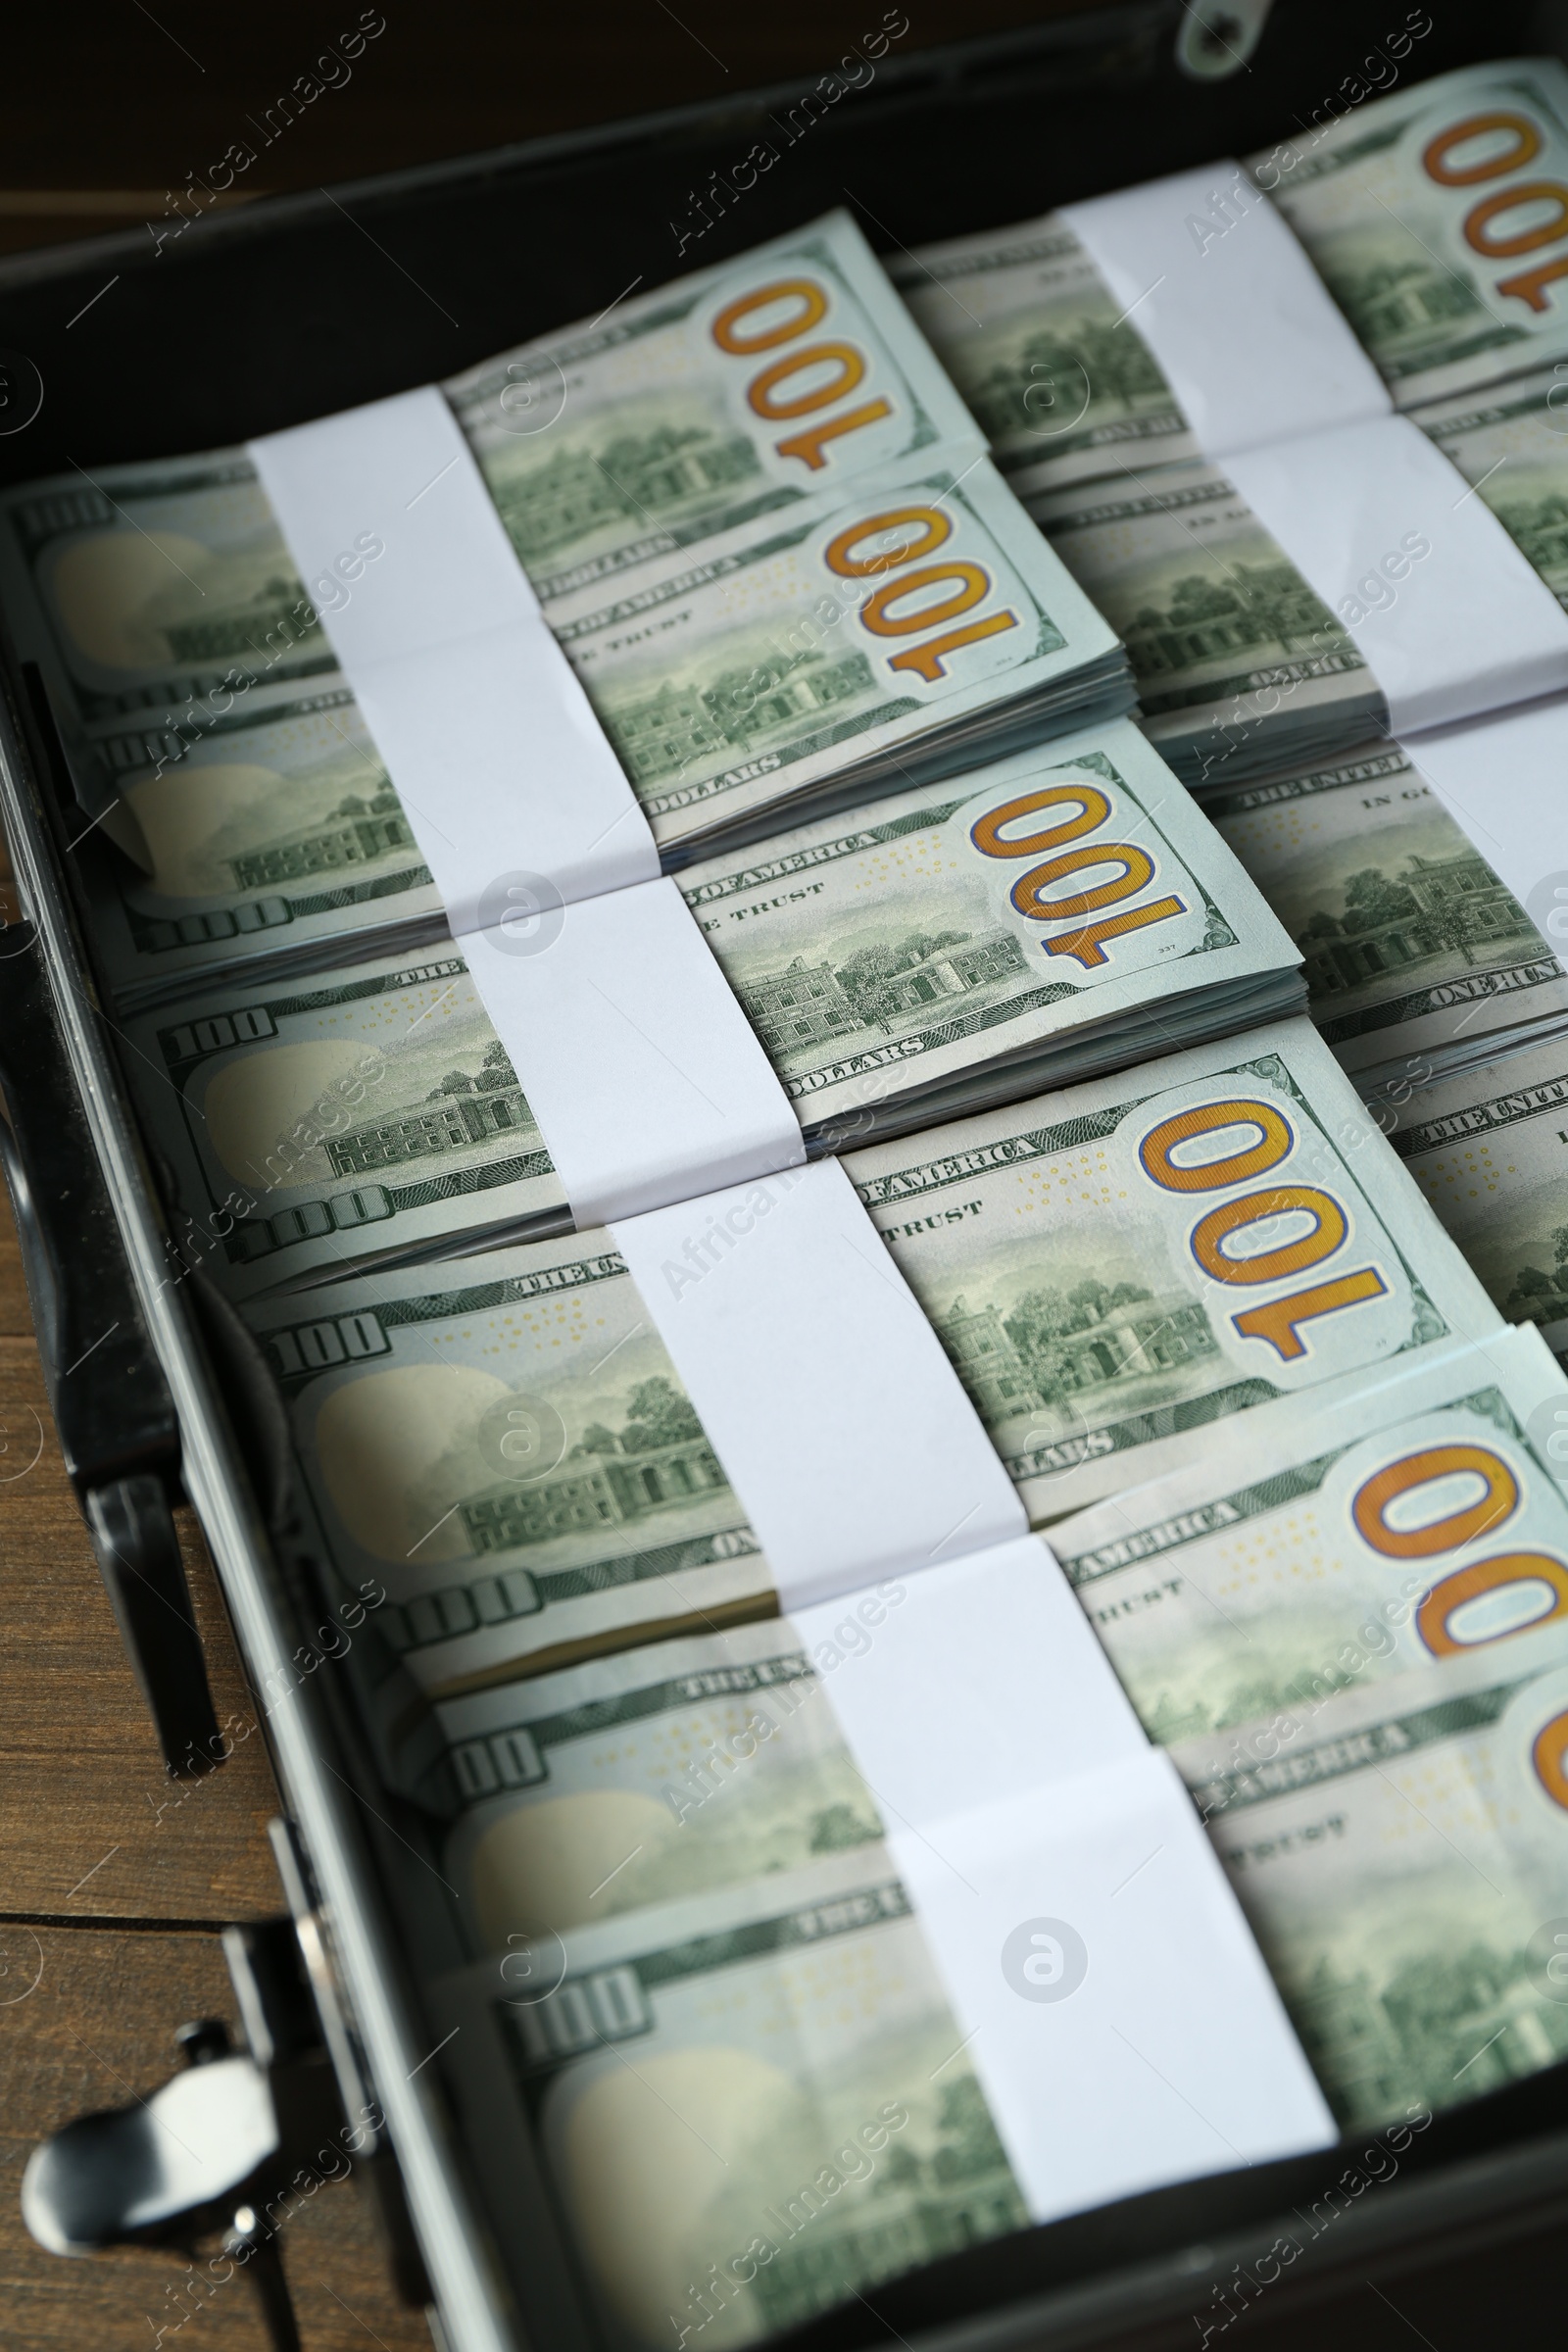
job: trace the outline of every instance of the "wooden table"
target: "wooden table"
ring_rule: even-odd
[[[191,1784],[168,1779],[63,1468],[46,1401],[9,1203],[0,1185],[0,2342],[7,2352],[57,2352],[90,2343],[99,2352],[152,2352],[159,2328],[184,2352],[258,2352],[265,2339],[242,2277],[192,2304],[179,2259],[136,2250],[69,2263],[44,2253],[25,2232],[18,2204],[23,2169],[34,2144],[74,2115],[145,2094],[179,2063],[172,2033],[182,2021],[213,2015],[239,2024],[217,1934],[225,1923],[269,1918],[285,1908],[265,1829],[279,1800],[260,1737],[243,1741],[219,1771]],[[365,2205],[350,2181],[324,2184],[289,2223],[282,2240],[307,2352],[429,2351],[423,2317],[394,2302]],[[186,1510],[181,1534],[220,1721],[256,1717],[200,1531]]]

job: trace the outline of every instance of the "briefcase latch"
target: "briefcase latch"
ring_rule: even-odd
[[[312,2167],[320,2148],[354,2150],[292,1919],[225,1929],[224,1947],[249,2045],[236,2049],[222,2021],[205,2020],[178,2030],[186,2064],[143,2100],[78,2117],[34,2150],[24,2173],[21,2206],[31,2235],[50,2252],[76,2257],[122,2244],[168,2245],[193,2259],[199,2242],[222,2230],[223,2277],[243,2268],[254,2283],[271,2352],[301,2352],[277,2233],[301,2167]]]

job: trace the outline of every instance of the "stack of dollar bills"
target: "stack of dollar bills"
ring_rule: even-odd
[[[1207,463],[1132,314],[1118,306],[1065,217],[1053,216],[895,258],[890,272],[990,441],[995,457],[1064,561],[1124,637],[1152,735],[1183,775],[1200,784],[1221,760],[1226,782],[1346,750],[1383,718],[1381,696],[1357,649],[1216,466]],[[1247,163],[1254,188],[1279,207],[1402,409],[1437,441],[1556,593],[1567,579],[1568,308],[1562,303],[1557,174],[1568,165],[1568,70],[1551,58],[1469,68],[1331,113]]]
[[[922,1125],[1227,1032],[1302,1004],[1298,953],[1232,854],[1132,724],[1119,725],[778,836],[756,850],[685,868],[678,885],[796,1107],[812,1153]],[[127,1078],[174,1186],[189,1245],[230,1288],[253,1291],[303,1275],[564,1228],[569,1208],[513,1064],[483,1006],[484,963],[511,947],[478,933],[466,943],[473,969],[451,944],[411,959],[385,954],[305,977],[239,978],[127,1021]],[[1100,914],[1073,898],[1068,865],[1130,875],[1137,891]]]
[[[1568,978],[1557,956],[1396,743],[1373,739],[1327,765],[1291,770],[1204,795],[1203,810],[1252,878],[1301,953],[1310,1014],[1343,1066],[1371,1087],[1448,1074],[1531,1045],[1568,1025]]]
[[[1352,644],[1199,448],[1147,348],[1058,217],[904,258],[900,301],[849,220],[838,216],[507,355],[443,387],[521,563],[623,765],[674,879],[798,1113],[809,1155],[836,1152],[1149,1731],[1193,1792],[1336,2117],[1355,2130],[1449,2106],[1568,2055],[1568,976],[1387,732],[1380,693]],[[240,1303],[286,1410],[299,1544],[365,1618],[347,1663],[388,1781],[452,1897],[437,2002],[480,2162],[507,2180],[547,2176],[607,2338],[621,2347],[748,2342],[1030,2218],[963,2036],[833,1706],[832,1675],[866,1621],[808,1644],[610,1231],[573,1231],[569,1202],[484,997],[486,933],[455,947],[407,808],[330,651],[335,582],[301,583],[247,456],[231,451],[40,483],[0,500],[0,588],[59,722],[74,852],[118,1041],[172,1215],[172,1282],[198,1270]],[[1389,380],[1554,586],[1568,586],[1549,256],[1495,265],[1456,228],[1532,138],[1568,149],[1568,75],[1533,62],[1402,89],[1252,163]],[[1491,283],[1505,266],[1540,276],[1543,312],[1513,320]],[[883,673],[912,611],[927,662]]]
[[[1568,1361],[1568,1038],[1560,1034],[1468,1066],[1458,1074],[1431,1070],[1419,1054],[1368,1091],[1369,1107],[1431,1207],[1472,1266],[1496,1307],[1510,1322],[1535,1324],[1562,1362]],[[1552,1457],[1560,1465],[1568,1456],[1567,1433]]]
[[[1244,1446],[1257,1409],[1310,1394],[1322,1382],[1422,1361],[1435,1349],[1501,1334],[1502,1320],[1307,1021],[1285,1022],[849,1156],[851,1180],[954,1363],[1036,1527],[1218,1447]],[[571,1662],[652,1627],[725,1621],[774,1606],[768,1567],[610,1235],[601,1232],[367,1275],[253,1302],[246,1311],[289,1401],[295,1450],[321,1547],[350,1587],[377,1576],[391,1594],[382,1623],[423,1689]],[[1147,1139],[1172,1131],[1226,1135],[1250,1119],[1267,1142],[1198,1194],[1176,1182]],[[1221,1244],[1234,1229],[1254,1246],[1234,1259]]]
[[[545,2167],[597,2309],[628,2345],[726,2318],[724,2341],[751,2341],[944,2252],[1023,2227],[1025,2202],[832,1704],[832,1673],[865,1637],[856,1618],[809,1645],[777,1607],[766,1559],[607,1234],[324,1287],[247,1310],[285,1397],[312,1538],[346,1588],[388,1594],[374,1619],[398,1662],[371,1697],[405,1791],[445,1823],[441,1867],[470,1958],[435,1995],[486,2162]],[[1506,1329],[1310,1027],[1294,1022],[852,1159],[852,1173],[1156,1742],[1168,1747],[1214,1838],[1336,2117],[1349,2130],[1453,2105],[1568,2054],[1568,2019],[1552,1970],[1568,1836],[1568,1384],[1535,1332]],[[1217,1131],[1245,1105],[1272,1145],[1266,1252],[1230,1262],[1217,1240],[1257,1167],[1195,1196],[1161,1180],[1160,1137]],[[1322,1262],[1340,1292],[1303,1348],[1298,1206],[1310,1196],[1344,1239]],[[634,2033],[635,2070],[604,2063]]]
[[[514,547],[672,867],[718,840],[756,837],[808,813],[973,765],[1132,706],[1129,664],[1111,630],[1031,525],[853,222],[840,214],[720,269],[617,307],[612,320],[518,349],[444,388]],[[416,837],[437,814],[405,808],[377,758],[330,649],[331,616],[383,552],[376,531],[341,560],[347,576],[301,583],[249,456],[233,450],[32,483],[0,503],[0,577],[20,648],[46,682],[83,804],[129,860],[97,880],[107,919],[122,935],[118,979],[152,977],[193,949],[315,951],[342,928],[396,926],[405,947],[433,937],[442,917]],[[812,418],[852,381],[869,396],[826,426]],[[799,341],[827,316],[831,341]]]

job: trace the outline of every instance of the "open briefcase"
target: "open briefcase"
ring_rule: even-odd
[[[171,1499],[188,1495],[206,1531],[253,1688],[290,1692],[265,1719],[290,1820],[275,1835],[293,1924],[228,1938],[251,2050],[191,2049],[233,2161],[226,2198],[159,2165],[133,2131],[58,2142],[48,2200],[61,2251],[141,2234],[180,2244],[220,2226],[260,2240],[252,2203],[317,2132],[342,2130],[381,2208],[401,2285],[453,2352],[586,2351],[594,2337],[570,2290],[558,2219],[539,2183],[497,2178],[475,2161],[422,1987],[450,1962],[420,1885],[428,1825],[382,1790],[340,1681],[288,1673],[321,1606],[295,1547],[274,1408],[241,1332],[180,1267],[100,1003],[69,853],[80,823],[44,693],[7,647],[0,727],[0,818],[12,847],[24,914],[0,944],[1,1133],[62,1448],[172,1766],[208,1747],[216,1728],[170,1519]],[[811,84],[775,90],[209,217],[164,251],[139,231],[0,265],[0,346],[11,411],[30,420],[0,438],[0,485],[68,469],[77,455],[108,463],[236,442],[427,381],[689,268],[710,264],[848,201],[879,252],[971,232],[1281,137],[1347,89],[1398,12],[1361,0],[1282,0],[1246,57],[1260,10],[1212,11],[1231,71],[1222,71],[1185,0],[1135,0],[1031,30],[906,57],[891,43],[870,79],[808,105]],[[823,2314],[789,2338],[803,2347],[1150,2344],[1210,2340],[1259,2298],[1281,2314],[1348,2281],[1540,2230],[1568,2213],[1568,2092],[1561,2065],[1401,2135],[1194,2181],[964,2251]],[[1558,16],[1506,0],[1495,9],[1432,19],[1408,71],[1424,78],[1480,58],[1563,47]],[[276,2343],[293,2338],[273,2249],[256,2264]],[[736,169],[784,122],[798,127],[765,175]]]

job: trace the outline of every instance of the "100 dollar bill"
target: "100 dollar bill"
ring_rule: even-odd
[[[1421,407],[1411,416],[1473,487],[1560,602],[1568,605],[1568,370],[1559,363],[1516,377],[1478,396],[1473,394]]]
[[[1231,1417],[1356,1368],[1419,1361],[1435,1343],[1495,1333],[1498,1320],[1306,1023],[1289,1023],[944,1132],[922,1143],[855,1153],[849,1173],[955,1363],[1037,1524],[1211,1449]],[[290,1398],[295,1448],[327,1556],[350,1587],[373,1572],[392,1594],[380,1620],[426,1690],[559,1665],[659,1631],[694,1633],[775,1611],[774,1590],[741,1506],[608,1236],[595,1235],[403,1269],[251,1305],[249,1315]]]
[[[1468,67],[1367,103],[1307,142],[1288,141],[1248,161],[1253,178],[1277,203],[1402,407],[1488,382],[1568,353],[1568,216],[1557,191],[1568,162],[1568,73],[1556,59],[1538,57]]]
[[[1038,738],[1129,707],[1126,664],[1113,634],[984,458],[966,444],[934,451],[708,541],[700,552],[653,561],[628,577],[560,599],[548,614],[669,861],[719,829],[747,824],[831,791],[837,800],[969,764]]]
[[[1216,1447],[1233,1417],[1344,1373],[1409,1360],[1435,1341],[1487,1337],[1500,1327],[1484,1292],[1402,1174],[1369,1114],[1306,1021],[1283,1023],[913,1139],[854,1153],[847,1164],[861,1198],[951,1356],[1037,1525]]]
[[[348,688],[333,676],[316,689],[255,696],[187,743],[177,727],[122,720],[99,731],[96,748],[135,821],[147,867],[117,852],[100,850],[87,869],[97,947],[116,996],[126,1003],[168,992],[200,973],[226,981],[238,967],[342,959],[342,951],[368,931],[386,949],[443,936],[445,911],[405,811]]]
[[[1132,725],[1066,746],[1066,759],[1035,754],[771,841],[765,854],[689,868],[678,883],[799,1113],[812,1151],[927,1120],[1299,1004],[1294,952],[1249,881]],[[390,948],[309,981],[235,974],[132,1024],[130,1081],[176,1180],[190,1238],[236,1296],[293,1279],[564,1225],[570,1209],[480,991],[488,956],[511,946],[483,934],[467,943],[472,965],[451,949],[393,962]],[[235,789],[214,833],[185,853],[189,868],[211,863],[216,840],[255,830],[272,782],[223,770]],[[204,806],[212,768],[179,769],[181,798],[150,805],[164,871],[179,860],[169,835],[178,809]],[[132,904],[123,930],[105,929],[106,954],[131,937]]]
[[[601,2331],[617,2352],[661,2352],[692,2340],[735,2347],[801,2323],[886,2278],[1027,2225],[1027,2212],[910,1902],[880,1849],[864,1848],[728,1891],[642,1909],[601,1925],[532,1940],[432,1988],[434,2031],[452,2036],[448,2065],[467,2144],[497,2179],[518,2180],[541,2164],[561,2205]]]
[[[1294,950],[1244,872],[1135,725],[1125,721],[857,811],[774,837],[749,857],[733,853],[685,869],[677,882],[811,1138],[847,1138],[907,1126],[1082,1074],[1299,1004]]]
[[[1568,1428],[1568,1384],[1534,1331],[1511,1330],[1385,1378],[1359,1373],[1250,1417],[1240,1441],[1227,1424],[1180,1470],[1105,1500],[1053,1529],[1052,1544],[1151,1736],[1167,1744],[1294,1707],[1309,1711],[1339,1690],[1419,1674],[1433,1659],[1500,1645],[1568,1611],[1568,1464],[1554,1462],[1550,1442]]]
[[[632,1649],[436,1705],[447,1746],[440,1798],[460,1815],[445,1843],[444,1868],[461,1892],[474,1955],[508,1949],[509,1938],[577,1929],[648,1904],[718,1891],[879,1840],[883,1830],[874,1804],[854,1764],[822,1678],[789,1620],[775,1620]]]
[[[519,559],[545,602],[709,537],[942,440],[976,440],[973,423],[850,216],[841,209],[751,252],[612,305],[599,318],[551,333],[481,364],[444,386]]]
[[[1303,1723],[1295,1714],[1180,1745],[1172,1755],[1198,1801],[1328,2100],[1347,2130],[1455,2105],[1568,2056],[1568,1666],[1559,1628],[1506,1645],[1338,1697]]]
[[[301,980],[260,979],[142,1016],[125,1028],[125,1070],[142,1120],[173,1178],[180,1213],[179,1255],[202,1262],[220,1287],[241,1297],[309,1275],[331,1275],[364,1260],[430,1251],[466,1235],[471,1245],[520,1230],[559,1230],[570,1220],[564,1194],[506,1051],[497,1038],[461,956],[439,949],[404,963],[370,960]]]
[[[446,387],[525,569],[550,593],[597,580],[944,442],[980,448],[971,421],[849,217],[841,211],[771,245],[610,311],[600,322],[501,355]],[[257,685],[292,682],[335,666],[324,621],[384,549],[373,529],[339,561],[347,578],[303,583],[246,452],[233,449],[94,469],[25,486],[0,501],[0,576],[32,654],[78,725],[115,715],[178,710],[197,725]]]
[[[1028,508],[1065,564],[1124,639],[1152,739],[1187,781],[1213,786],[1304,756],[1349,747],[1386,719],[1385,700],[1353,642],[1219,469],[1202,462],[1125,473],[1112,484],[1029,495]]]
[[[554,1666],[668,1632],[701,1633],[776,1610],[771,1581],[740,1503],[609,1234],[600,1233],[389,1271],[252,1305],[247,1313],[288,1405],[294,1453],[326,1556],[349,1587],[372,1560],[390,1597],[377,1620],[422,1689],[443,1689]]]
[[[1117,641],[971,441],[945,444],[811,496],[561,600],[548,614],[670,863],[708,836],[812,798],[838,802],[969,764],[1130,705],[1132,688]],[[274,686],[332,666],[319,612],[301,587],[245,462],[221,457],[183,469],[120,469],[98,490],[59,495],[107,500],[105,524],[39,538],[59,500],[46,486],[2,510],[0,578],[9,573],[24,641],[66,705],[67,733],[86,734],[84,792],[124,771],[123,720],[148,728],[154,765],[202,751],[257,696],[270,710]]]
[[[1201,456],[1196,440],[1149,347],[1123,313],[1064,217],[1052,213],[1014,227],[936,244],[889,262],[889,272],[965,401],[999,463],[1033,492],[1117,472],[1125,462],[1156,466]]]
[[[1344,1068],[1354,1071],[1409,1054],[1430,1060],[1494,1036],[1504,1046],[1510,1029],[1568,1016],[1568,977],[1522,908],[1444,808],[1397,744],[1368,743],[1345,760],[1205,795],[1202,808],[1303,954],[1310,1014]]]
[[[1503,1316],[1536,1322],[1554,1352],[1568,1348],[1568,1038],[1561,1035],[1459,1075],[1423,1082],[1420,1070],[1382,1083],[1371,1104],[1426,1200],[1464,1254]]]

